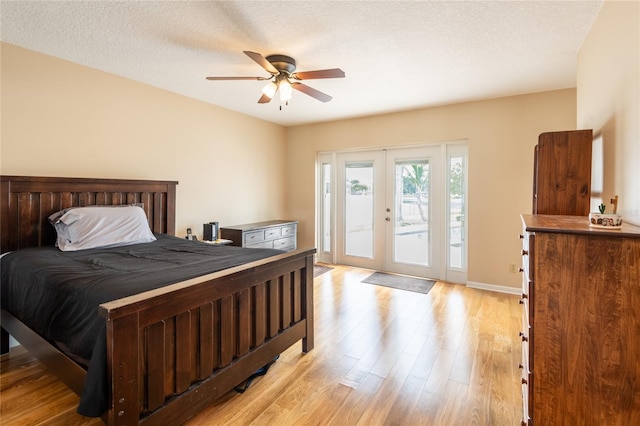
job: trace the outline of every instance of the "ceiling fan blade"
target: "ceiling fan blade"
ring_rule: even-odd
[[[291,77],[299,80],[314,79],[339,78],[344,78],[345,76],[344,71],[338,68],[334,68],[332,69],[319,70],[313,71],[309,71],[293,73]]]
[[[206,77],[207,80],[221,81],[224,80],[266,80],[269,78],[261,77]]]
[[[258,101],[258,103],[262,104],[269,103],[271,100],[272,99],[265,94],[264,93]]]
[[[262,67],[271,74],[276,75],[280,72],[268,61],[259,53],[248,51],[243,51],[243,52]]]
[[[302,92],[322,102],[327,102],[331,100],[332,96],[326,94],[302,83],[295,83],[295,81],[292,85],[294,89]]]

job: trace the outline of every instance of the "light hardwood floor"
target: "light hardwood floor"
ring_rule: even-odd
[[[315,278],[315,349],[304,355],[299,343],[283,353],[265,376],[257,378],[244,394],[231,392],[187,423],[191,426],[216,425],[519,425],[521,420],[520,372],[518,368],[521,348],[518,333],[521,327],[520,307],[516,296],[483,291],[440,282],[426,295],[360,283],[373,271],[336,265],[333,270]],[[18,347],[2,357],[0,368],[0,425],[86,425],[103,424],[97,419],[87,419],[74,413],[78,398],[25,351]]]

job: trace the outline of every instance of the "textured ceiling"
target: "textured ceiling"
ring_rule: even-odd
[[[0,5],[0,36],[3,41],[125,77],[269,121],[288,126],[504,96],[575,87],[577,53],[600,9],[602,1],[268,1],[2,1]],[[304,83],[335,97],[329,103],[322,103],[297,91],[289,104],[281,109],[277,97],[269,104],[257,104],[264,81],[206,81],[205,76],[269,76],[264,70],[244,54],[244,49],[265,55],[280,53],[294,57],[298,63],[298,72],[338,67],[346,72],[345,79],[308,80]]]

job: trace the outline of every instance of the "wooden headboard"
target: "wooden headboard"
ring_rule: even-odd
[[[136,203],[143,203],[150,227],[154,233],[175,234],[175,215],[176,181],[127,180],[121,179],[71,178],[18,176],[0,176],[0,248],[2,253],[23,248],[54,244],[56,238],[55,229],[48,222],[48,215],[69,207],[100,205],[118,205]]]

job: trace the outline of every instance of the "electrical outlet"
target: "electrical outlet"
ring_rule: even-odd
[[[509,272],[514,273],[515,273],[519,272],[519,268],[517,264],[513,263],[510,263],[509,266]]]

